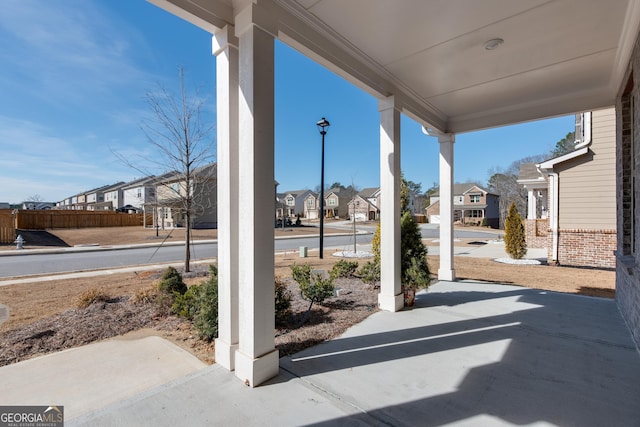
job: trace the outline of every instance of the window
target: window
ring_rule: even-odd
[[[470,203],[480,203],[481,201],[481,195],[474,194],[469,196],[470,198]]]
[[[294,204],[294,198],[292,197],[288,197],[286,200],[287,205],[289,206],[293,206]]]
[[[137,190],[137,198],[141,198],[142,196],[142,190],[143,189],[139,188]]]
[[[328,201],[328,204],[332,206],[336,205],[336,200],[334,198],[330,198]]]
[[[483,218],[483,211],[481,210],[470,210],[468,216],[468,217],[473,218]]]
[[[307,205],[309,208],[313,208],[315,204],[313,199],[308,199],[307,201]]]

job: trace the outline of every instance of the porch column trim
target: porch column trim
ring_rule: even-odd
[[[277,375],[279,371],[279,353],[275,348],[274,257],[274,236],[273,213],[275,209],[274,184],[274,33],[264,30],[272,20],[264,10],[252,3],[235,17],[236,35],[239,40],[239,145],[239,191],[237,195],[239,214],[239,264],[239,346],[235,354],[235,375],[252,388]]]
[[[217,199],[218,213],[218,325],[219,335],[215,342],[215,359],[218,364],[231,371],[235,370],[235,352],[238,348],[239,336],[238,291],[238,265],[239,261],[238,242],[238,198],[238,169],[239,165],[238,154],[238,42],[232,26],[226,26],[212,37],[212,51],[216,58],[217,137]]]
[[[536,213],[537,211],[537,200],[535,196],[535,192],[534,189],[529,189],[528,192],[528,206],[527,219],[536,219],[537,215]]]
[[[438,280],[451,281],[456,279],[454,267],[453,246],[453,184],[454,150],[455,134],[442,134],[438,136],[438,141],[440,145],[439,166],[440,194],[440,264],[438,272]]]
[[[392,96],[387,98],[379,100],[380,122],[380,182],[381,186],[380,209],[380,247],[381,287],[378,300],[380,309],[394,312],[402,309],[404,305],[404,300],[401,288],[400,237],[400,182],[401,178],[400,161],[400,112],[395,98]]]

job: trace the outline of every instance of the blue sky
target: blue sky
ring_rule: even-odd
[[[200,88],[200,94],[210,96],[205,115],[215,121],[215,59],[211,54],[211,35],[142,0],[4,0],[0,17],[0,157],[0,202],[17,203],[37,194],[50,202],[97,187],[139,177],[140,173],[122,164],[112,152],[151,156],[150,147],[140,127],[142,119],[150,114],[143,97],[161,85],[171,89],[177,87],[179,66],[185,69],[187,86]],[[281,43],[276,42],[276,178],[280,191],[317,187],[320,180],[320,136],[314,124],[324,115],[331,123],[326,139],[325,182],[352,183],[361,188],[379,186],[379,116],[375,99]],[[455,147],[455,181],[487,181],[490,168],[507,167],[515,160],[549,151],[557,141],[573,129],[573,115],[549,120],[457,135]],[[422,183],[424,190],[438,180],[438,144],[436,139],[424,135],[417,123],[403,116],[402,125],[402,168],[407,179]]]

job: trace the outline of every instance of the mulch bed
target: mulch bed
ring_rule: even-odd
[[[74,308],[16,329],[0,333],[0,366],[11,364],[37,356],[87,344],[125,334],[129,332],[145,328],[152,328],[166,331],[184,329],[187,321],[161,312],[155,303],[133,303],[129,297],[121,296],[105,302],[96,302],[85,308]],[[314,305],[306,321],[300,326],[302,320],[306,315],[308,303],[300,294],[298,285],[292,278],[283,278],[292,297],[291,315],[286,324],[278,325],[276,332],[276,346],[280,351],[280,356],[289,355],[324,341],[338,336],[351,326],[361,321],[377,310],[378,290],[356,278],[342,278],[335,281],[335,288],[340,289],[339,295],[328,299],[321,305]],[[203,272],[197,271],[192,274],[199,276]]]

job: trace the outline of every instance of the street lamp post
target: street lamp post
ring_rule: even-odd
[[[320,196],[320,227],[319,254],[319,258],[323,259],[324,215],[324,146],[325,136],[330,125],[330,123],[323,117],[317,124],[318,129],[322,137],[321,162],[321,173]]]

